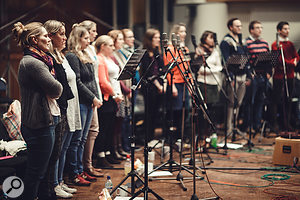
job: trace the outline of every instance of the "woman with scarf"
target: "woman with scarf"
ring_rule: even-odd
[[[30,23],[24,26],[20,21],[14,25],[13,33],[16,37],[18,44],[24,49],[24,55],[20,63],[19,68],[18,79],[21,96],[22,126],[21,128],[22,134],[27,144],[27,165],[24,183],[24,191],[22,199],[31,200],[38,198],[38,190],[42,191],[45,189],[38,186],[45,175],[54,144],[55,136],[55,128],[59,120],[60,110],[55,99],[59,98],[62,92],[62,86],[55,78],[55,71],[53,67],[53,59],[45,53],[49,51],[51,41],[46,30],[41,23],[37,22]],[[41,192],[38,199],[46,199],[41,195],[47,195]]]
[[[130,125],[130,114],[131,88],[130,90],[131,84],[131,80],[129,79],[127,80],[121,80],[119,81],[124,98],[118,105],[118,110],[116,114],[116,118],[114,138],[114,147],[115,149],[114,158],[118,160],[126,160],[126,154],[122,148],[122,142],[129,145],[129,136],[131,132]],[[121,72],[125,65],[127,60],[122,53],[121,49],[124,43],[124,38],[122,32],[119,30],[113,30],[108,33],[108,35],[113,38],[115,50],[114,50],[112,58],[119,67]]]
[[[222,71],[223,67],[221,63],[221,56],[219,52],[215,47],[214,35],[215,33],[211,31],[205,31],[202,35],[200,41],[200,45],[196,49],[196,57],[202,57],[204,63],[199,69],[197,73],[197,80],[199,84],[200,89],[203,95],[205,103],[207,104],[210,116],[213,122],[218,122],[221,120],[216,118],[221,115],[222,109],[217,106],[220,100],[220,93],[219,91],[222,86],[223,79],[221,71]],[[210,135],[211,131],[208,131],[209,125],[205,122],[206,120],[200,114],[200,127],[204,127],[198,130],[203,134],[200,135]]]

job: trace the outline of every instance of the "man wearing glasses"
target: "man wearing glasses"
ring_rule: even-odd
[[[263,27],[261,22],[255,20],[250,22],[249,26],[249,30],[250,36],[246,40],[246,44],[248,51],[250,55],[250,65],[252,70],[252,74],[247,81],[247,88],[245,98],[244,120],[243,127],[245,130],[252,124],[254,131],[254,135],[259,132],[259,129],[261,125],[262,114],[264,102],[266,95],[266,91],[269,78],[271,77],[272,71],[271,63],[257,64],[254,63],[258,56],[266,52],[269,52],[269,48],[268,44],[265,40],[261,38]]]

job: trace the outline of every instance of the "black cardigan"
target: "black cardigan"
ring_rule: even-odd
[[[53,58],[54,64],[53,62],[54,71],[55,69],[56,78],[62,85],[63,86],[63,90],[61,95],[59,99],[57,99],[57,102],[62,113],[66,113],[66,112],[68,105],[67,101],[70,99],[74,98],[74,96],[68,83],[66,73],[62,65],[63,64],[58,64],[55,59],[52,55],[49,55]]]
[[[76,75],[76,80],[79,97],[79,100],[80,104],[84,104],[89,106],[92,105],[93,101],[94,98],[99,96],[98,93],[95,78],[94,71],[94,67],[92,63],[87,63],[83,64],[80,60],[74,53],[69,52],[65,55],[71,67],[75,73]]]

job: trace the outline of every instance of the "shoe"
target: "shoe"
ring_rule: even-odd
[[[91,176],[98,177],[104,177],[104,173],[100,172],[94,170],[94,168],[88,168],[90,169],[86,169],[85,172]]]
[[[97,180],[97,178],[88,174],[87,172],[83,172],[82,174],[81,172],[81,177],[88,181],[92,182],[96,182]]]
[[[64,182],[61,182],[60,185],[63,190],[71,194],[73,194],[77,192],[77,189],[75,188],[71,188],[67,186]]]
[[[119,151],[114,151],[113,155],[112,153],[114,159],[116,160],[120,160],[121,161],[126,160],[126,157],[122,156],[117,152]]]
[[[97,160],[96,167],[101,168],[105,168],[103,169],[108,168],[113,168],[113,164],[112,166],[106,159],[106,157],[98,157]]]
[[[93,171],[102,172],[102,169],[98,168],[95,168],[92,166]]]
[[[129,153],[128,153],[122,149],[120,149],[122,148],[118,149],[118,153],[122,156],[126,157],[128,154],[131,154]],[[127,151],[130,152],[130,149]]]
[[[73,184],[79,186],[90,186],[91,182],[90,182],[86,180],[78,174],[77,174],[73,180]]]
[[[73,195],[67,192],[62,189],[61,185],[57,185],[54,189],[55,192],[57,197],[63,198],[65,199],[74,197],[73,196]]]
[[[111,164],[120,164],[121,162],[117,160],[115,160],[111,154],[110,155],[106,155],[106,157],[105,157],[107,161]]]

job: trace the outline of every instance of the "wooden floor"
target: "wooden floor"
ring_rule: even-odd
[[[227,200],[251,200],[286,199],[292,200],[300,199],[300,172],[294,168],[284,171],[272,171],[271,168],[278,167],[272,164],[272,159],[275,137],[271,135],[271,137],[262,139],[262,142],[259,143],[256,137],[253,141],[255,145],[251,150],[246,146],[244,148],[236,150],[228,150],[226,155],[220,154],[215,154],[215,150],[210,150],[209,156],[211,156],[213,163],[205,167],[212,168],[226,167],[233,168],[242,168],[238,170],[210,169],[206,169],[206,175],[197,169],[197,175],[203,177],[203,180],[197,180],[194,192],[193,181],[189,179],[183,181],[188,191],[184,191],[178,181],[174,180],[154,180],[149,182],[149,188],[165,200],[180,200],[191,199],[193,193],[200,199],[207,199],[218,196],[222,199]],[[73,198],[77,200],[94,200],[98,199],[98,194],[104,188],[105,178],[99,178],[97,182],[88,187],[76,187],[78,191]],[[123,169],[113,169],[111,170],[104,170],[106,176],[110,174],[115,187],[125,177]],[[291,178],[284,180],[276,180],[270,181],[260,178],[267,174],[274,174],[287,175]],[[156,155],[155,165],[161,164],[159,153],[161,149],[155,149]],[[143,161],[143,148],[136,153],[136,157]],[[183,170],[182,175],[186,178],[192,178],[191,174]],[[174,150],[174,160],[179,163],[179,154]],[[206,164],[208,162],[207,155],[203,154],[203,158]],[[150,193],[148,193],[149,199],[157,199]],[[178,173],[176,170],[171,177],[176,178]],[[240,140],[236,143],[246,143],[246,141]],[[187,163],[190,159],[185,157],[184,162]],[[197,162],[197,168],[201,166],[201,162]],[[123,167],[123,163],[116,166],[117,167]],[[131,179],[128,179],[125,183],[129,183]],[[136,192],[143,188],[142,185]],[[221,148],[219,152],[225,152]],[[165,161],[169,160],[167,155]],[[201,157],[198,154],[198,159]],[[282,176],[275,176],[279,178]]]

